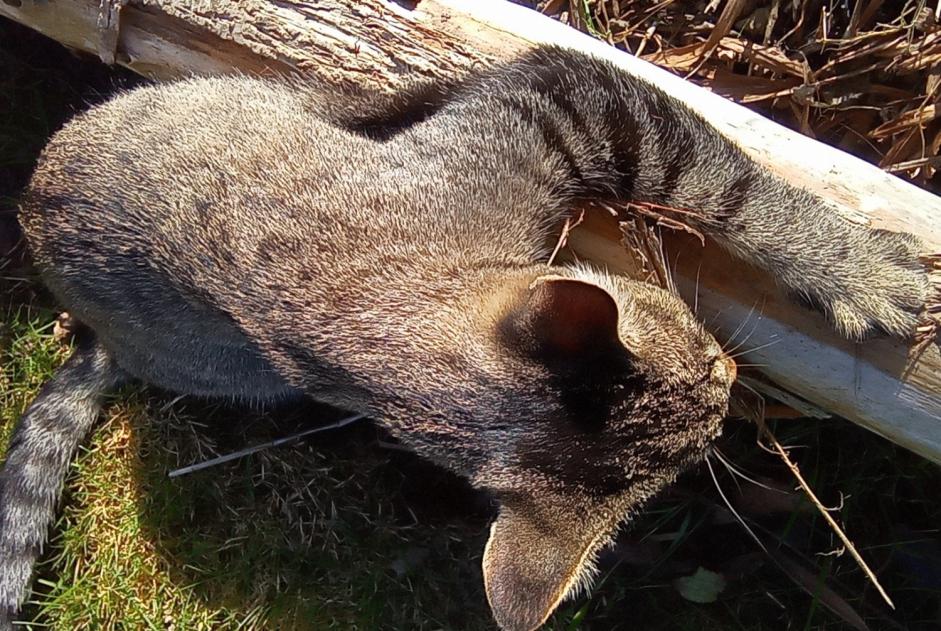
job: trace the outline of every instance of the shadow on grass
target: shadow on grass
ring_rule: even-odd
[[[165,474],[174,467],[297,431],[309,419],[323,420],[336,413],[314,404],[286,407],[269,415],[183,403],[157,409],[158,402],[148,401],[134,418],[127,419],[132,437],[127,453],[110,456],[129,457],[137,522],[135,535],[156,558],[151,563],[165,573],[166,589],[139,595],[154,600],[173,592],[176,599],[196,598],[197,605],[180,602],[169,613],[183,629],[188,616],[195,623],[201,616],[233,628],[359,629],[490,629],[490,618],[481,586],[479,558],[489,517],[489,503],[461,481],[411,456],[378,447],[376,430],[369,425],[317,436],[317,440],[273,450],[170,481]],[[78,505],[102,506],[102,487],[78,499]]]

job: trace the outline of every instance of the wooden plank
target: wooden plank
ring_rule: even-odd
[[[941,252],[941,199],[838,150],[798,134],[662,70],[527,9],[499,0],[422,0],[411,10],[410,3],[379,0],[262,1],[258,0],[141,0],[129,2],[87,0],[59,3],[20,1],[0,4],[0,13],[34,28],[70,46],[91,52],[160,80],[196,73],[215,74],[236,70],[263,73],[303,70],[331,79],[394,89],[409,72],[427,76],[450,76],[506,58],[539,43],[555,43],[602,56],[685,102],[767,168],[824,200],[846,220],[915,233],[925,241],[927,252]],[[671,260],[677,256],[678,285],[722,341],[746,320],[743,330],[750,336],[742,348],[754,348],[739,361],[764,365],[760,370],[785,389],[818,406],[844,416],[941,464],[941,352],[936,344],[928,347],[912,367],[907,345],[886,339],[857,344],[840,339],[821,318],[786,301],[768,276],[733,260],[709,243],[704,249],[691,239],[667,239]],[[619,244],[617,225],[594,218],[574,232],[571,243],[578,255],[629,273],[634,264]]]

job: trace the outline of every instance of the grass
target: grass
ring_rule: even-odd
[[[59,515],[24,620],[30,628],[118,630],[129,629],[491,629],[478,563],[493,512],[489,499],[457,479],[408,454],[385,446],[390,439],[366,423],[177,479],[166,478],[169,470],[334,419],[338,413],[309,402],[266,411],[222,407],[138,387],[116,395],[72,468]],[[838,517],[898,603],[898,612],[887,611],[847,555],[829,555],[839,545],[819,517],[791,489],[795,485],[779,461],[756,447],[754,427],[730,420],[720,449],[759,480],[784,490],[774,493],[720,472],[718,481],[772,553],[763,554],[722,504],[707,473],[694,471],[640,515],[601,559],[601,578],[591,593],[564,605],[547,626],[554,631],[609,630],[844,629],[851,609],[873,629],[932,629],[941,621],[941,484],[936,467],[844,421],[783,421],[774,428],[783,444],[804,446],[791,452],[824,502],[839,506]],[[95,61],[76,59],[33,34],[0,22],[0,84],[0,217],[13,217],[13,201],[45,139],[62,120],[115,82]],[[0,255],[0,343],[0,453],[17,418],[69,349],[51,335],[56,309],[18,249]],[[677,579],[694,576],[701,567],[721,575],[727,585],[710,604],[687,601],[677,589]]]
[[[415,489],[430,477],[421,461],[377,447],[374,430],[366,426],[341,433],[317,448],[307,445],[273,452],[174,480],[165,477],[168,470],[238,444],[259,442],[295,429],[304,417],[321,418],[334,412],[311,405],[264,415],[247,410],[230,410],[170,399],[134,389],[115,398],[105,420],[79,456],[70,475],[65,506],[40,574],[42,580],[27,617],[56,629],[162,628],[169,622],[179,629],[242,628],[376,629],[381,628],[455,628],[484,628],[488,617],[477,568],[486,525],[485,515],[469,513],[450,523],[424,524],[418,517],[422,502],[451,502],[428,488]],[[4,353],[3,426],[5,433],[67,350],[52,338],[50,327],[38,325],[50,314],[22,308],[4,323],[8,342]],[[420,491],[423,501],[406,507],[403,496]],[[476,495],[452,480],[448,491]],[[402,467],[415,468],[416,479],[406,479]],[[233,414],[239,414],[238,429],[232,432]]]

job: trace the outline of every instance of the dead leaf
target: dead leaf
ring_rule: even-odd
[[[674,580],[673,585],[684,599],[701,604],[715,603],[719,595],[726,588],[726,580],[721,574],[699,567],[692,576],[681,577]]]

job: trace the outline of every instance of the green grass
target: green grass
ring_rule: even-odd
[[[274,451],[172,481],[165,476],[169,470],[235,444],[251,444],[290,431],[303,422],[298,411],[282,412],[280,420],[248,411],[213,408],[131,390],[116,398],[105,419],[72,468],[64,510],[40,573],[43,578],[29,617],[57,629],[161,628],[170,620],[180,629],[245,628],[371,629],[384,628],[454,628],[485,628],[488,617],[477,568],[487,520],[478,518],[422,526],[402,504],[403,486],[412,484],[390,461],[406,457],[379,448],[370,427],[357,427],[332,440],[335,447],[325,452],[308,444]],[[9,341],[4,352],[3,431],[7,430],[53,367],[67,353],[39,323],[43,316],[21,308],[5,324]],[[317,421],[330,412],[308,405],[302,408]],[[453,491],[473,494],[452,481]]]
[[[308,440],[171,481],[167,471],[336,418],[336,412],[308,402],[265,412],[218,406],[133,387],[115,397],[72,468],[57,522],[24,618],[33,628],[122,630],[127,629],[492,629],[478,564],[493,511],[488,499],[453,477],[408,454],[383,446],[391,439],[366,424],[317,435]],[[850,606],[875,629],[931,629],[941,616],[941,480],[936,467],[846,422],[782,421],[774,428],[783,444],[804,446],[792,454],[825,503],[842,506],[837,515],[899,605],[895,614],[884,607],[848,556],[817,556],[839,546],[820,518],[792,493],[770,493],[720,471],[720,483],[775,557],[766,556],[727,512],[705,471],[693,472],[641,514],[602,558],[600,580],[590,594],[563,605],[547,627],[553,630],[848,629],[828,606]],[[80,61],[38,37],[0,22],[0,71],[0,108],[0,215],[12,217],[14,197],[49,132],[112,81],[93,60]],[[24,259],[16,253],[0,262],[0,453],[22,411],[69,350],[51,335],[56,309]],[[761,480],[789,490],[794,484],[781,463],[755,446],[755,428],[731,420],[720,449]],[[685,601],[673,583],[702,567],[722,575],[728,585],[711,604]]]
[[[267,413],[220,407],[134,388],[114,397],[105,418],[72,467],[61,516],[39,572],[37,589],[24,615],[34,625],[56,629],[205,629],[491,629],[478,566],[490,515],[486,500],[459,481],[412,456],[380,445],[389,439],[365,424],[172,480],[165,475],[173,468],[293,432],[307,423],[330,420],[333,411],[308,403]],[[704,475],[690,476],[641,516],[604,561],[601,579],[591,595],[563,605],[549,629],[838,629],[844,626],[818,599],[806,594],[780,573],[730,519]],[[908,628],[918,629],[938,603],[937,588],[925,590],[908,572],[920,549],[937,555],[938,483],[933,466],[847,424],[828,429],[811,422],[791,422],[777,431],[788,444],[807,444],[801,465],[827,502],[846,494],[840,516],[904,609]],[[877,599],[848,558],[812,556],[838,547],[815,514],[797,501],[789,511],[761,514],[776,505],[749,507],[726,475],[720,481],[769,546],[818,575],[876,628],[887,628]],[[2,329],[1,432],[3,436],[69,348],[52,338],[51,311],[23,305],[9,312]],[[723,449],[761,476],[787,482],[774,459],[751,447],[752,427],[733,421]],[[723,574],[729,584],[716,603],[701,605],[683,600],[673,584],[676,577],[692,575],[700,565]]]
[[[9,307],[6,315],[0,322],[0,348],[5,349],[0,355],[0,420],[0,445],[6,445],[12,427],[43,383],[48,379],[68,352],[51,337],[52,323],[48,319],[48,314],[33,314],[25,305],[15,308]]]

